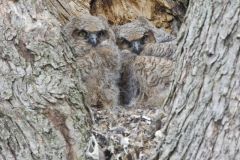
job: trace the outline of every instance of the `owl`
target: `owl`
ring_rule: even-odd
[[[166,81],[161,78],[168,70],[168,73],[172,73],[173,65],[173,61],[175,58],[175,54],[176,46],[175,42],[174,37],[160,29],[156,29],[148,20],[140,16],[139,18],[129,23],[125,24],[121,26],[115,26],[114,30],[116,35],[116,42],[118,46],[121,51],[121,60],[122,62],[120,88],[120,100],[122,104],[129,105],[136,102],[147,102],[152,103],[156,97],[162,102],[163,98],[166,94],[168,90],[168,85],[171,81],[169,77]],[[139,70],[140,66],[142,67],[140,73]],[[162,69],[166,69],[164,73]],[[153,81],[155,83],[153,86]]]
[[[138,55],[161,56],[167,52],[169,52],[168,56],[169,55],[175,53],[176,48],[175,41],[172,41],[176,38],[175,37],[166,32],[161,29],[158,29],[151,24],[147,19],[143,17],[139,17],[139,18],[129,23],[119,26],[114,26],[113,28],[115,32],[116,36],[116,42],[120,50],[127,50],[134,54]],[[168,42],[167,45],[163,42]]]
[[[113,32],[106,21],[103,17],[99,17],[88,15],[80,17],[76,17],[70,20],[70,22],[65,25],[63,29],[63,33],[65,36],[74,54],[77,71],[79,74],[80,83],[84,86],[85,100],[88,106],[103,107],[112,107],[116,105],[118,100],[119,90],[117,86],[117,82],[119,77],[119,68],[120,64],[119,51],[116,45],[115,40],[115,36]]]

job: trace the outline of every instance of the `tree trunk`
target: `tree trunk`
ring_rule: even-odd
[[[76,66],[73,55],[64,38],[61,34],[61,25],[74,15],[89,14],[90,10],[94,14],[105,14],[108,18],[108,10],[104,11],[93,5],[99,1],[81,0],[64,1],[56,0],[0,0],[0,130],[0,159],[6,160],[17,159],[66,159],[70,160],[85,159],[86,144],[89,139],[89,132],[91,121],[88,108],[84,103],[83,93],[79,79],[75,69]],[[240,85],[240,34],[240,4],[239,0],[229,1],[208,1],[200,0],[190,2],[186,20],[182,27],[179,35],[178,60],[175,72],[175,81],[171,88],[171,92],[165,104],[165,109],[170,110],[168,120],[160,131],[163,133],[159,140],[157,159],[240,159],[239,145],[240,132],[239,109],[240,93],[239,89]],[[167,12],[172,11],[178,13],[173,7],[167,7]],[[128,20],[119,18],[115,23]],[[160,14],[152,16],[157,21]],[[187,0],[179,0],[186,6]],[[124,6],[119,7],[125,13]],[[118,15],[118,9],[112,16]],[[131,5],[134,9],[139,4]],[[137,15],[140,7],[132,17]]]
[[[30,0],[0,0],[0,91],[0,159],[6,160],[17,159],[66,159],[70,160],[81,159],[85,159],[85,153],[86,145],[90,135],[89,133],[91,121],[88,107],[84,103],[83,93],[75,65],[74,57],[64,38],[61,33],[61,26],[65,24],[71,17],[94,12],[95,15],[101,6],[95,5],[99,1],[81,0],[40,0],[36,1]],[[126,13],[126,7],[120,5],[120,9],[122,13]],[[157,12],[153,19],[165,14],[161,12]],[[174,3],[171,3],[164,12],[170,10]],[[134,13],[135,17],[141,8],[141,7]],[[131,19],[122,19],[123,23]],[[163,4],[168,5],[167,1],[158,4]],[[117,10],[112,14],[116,15],[119,13]],[[106,17],[111,16],[106,13]],[[118,22],[116,18],[115,25]],[[149,13],[154,11],[148,10]],[[92,9],[96,9],[95,13]],[[151,3],[156,3],[152,0]]]
[[[186,10],[188,0],[183,0],[184,2],[179,1],[167,0],[112,0],[92,0],[91,3],[90,8],[90,12],[94,15],[99,15],[101,14],[106,16],[111,24],[123,24],[127,22],[131,21],[135,19],[139,16],[142,16],[150,20],[155,26],[159,27],[163,27],[169,30],[172,28],[171,23],[175,20],[179,20],[184,14]]]
[[[231,0],[212,1],[200,0],[198,1],[191,1],[186,16],[186,20],[181,29],[179,34],[178,55],[178,60],[174,76],[175,81],[171,88],[171,92],[168,100],[165,105],[166,109],[171,109],[167,122],[161,132],[163,136],[160,136],[157,159],[163,160],[168,159],[174,160],[179,159],[205,160],[206,159],[227,160],[240,159],[240,108],[240,80],[240,12],[240,0]]]
[[[124,24],[135,19],[139,16],[143,16],[152,22],[155,26],[165,28],[167,31],[172,32],[177,31],[180,24],[182,20],[188,5],[188,0],[176,0],[178,1],[170,0],[137,0],[139,1],[133,0],[64,0],[66,1],[60,0],[43,0],[51,13],[62,23],[66,23],[70,18],[74,16],[78,16],[84,14],[101,15],[105,16],[108,20],[110,24],[118,25],[120,24]]]
[[[60,23],[46,9],[46,4],[40,0],[36,1],[28,0],[20,1],[0,0],[0,65],[1,63],[0,73],[0,159],[5,160],[34,159],[38,160],[45,159],[66,159],[70,160],[81,159],[85,159],[85,150],[89,135],[88,133],[90,121],[89,114],[82,97],[82,91],[78,88],[79,82],[76,75],[72,52],[65,41],[61,34]]]

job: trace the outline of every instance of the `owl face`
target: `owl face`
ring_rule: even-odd
[[[72,37],[77,41],[84,41],[84,42],[89,44],[93,46],[94,47],[98,45],[99,43],[108,39],[109,39],[109,35],[107,30],[91,31],[83,29],[78,29],[76,28],[72,33]]]
[[[153,30],[154,30],[154,28],[147,19],[143,18],[144,17],[139,17],[139,18],[129,23],[125,24],[121,26],[116,26],[115,29],[114,27],[117,40],[117,44],[119,48],[119,49],[124,50],[126,49],[133,53],[138,54],[142,53],[141,52],[147,44],[151,43],[155,43],[156,41]]]
[[[117,44],[119,48],[119,49],[124,50],[128,50],[138,55],[139,55],[146,45],[150,43],[155,43],[156,41],[153,32],[150,30],[145,32],[144,31],[143,35],[137,36],[135,36],[134,32],[132,35],[128,35],[128,37],[121,37],[117,38]]]
[[[84,15],[84,16],[72,18],[69,23],[64,27],[63,32],[69,41],[69,45],[70,44],[73,49],[74,47],[75,52],[81,56],[82,54],[87,53],[91,50],[101,45],[105,45],[106,43],[113,42],[115,41],[115,37],[113,32],[110,28],[105,18],[103,17],[99,17],[88,15]]]

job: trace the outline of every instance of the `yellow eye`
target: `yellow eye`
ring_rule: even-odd
[[[78,35],[82,37],[86,37],[87,36],[87,32],[83,30],[79,31],[79,34]]]
[[[72,34],[73,38],[78,39],[80,37],[85,37],[83,38],[87,37],[87,33],[88,34],[85,30],[81,30],[75,29]]]

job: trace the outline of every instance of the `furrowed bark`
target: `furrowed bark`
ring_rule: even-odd
[[[178,55],[178,59],[174,76],[175,80],[168,100],[165,105],[166,109],[171,109],[169,117],[165,126],[161,131],[166,135],[160,142],[158,149],[158,159],[162,160],[169,159],[192,159],[196,160],[209,159],[220,159],[224,160],[229,159],[239,159],[240,155],[239,151],[240,147],[239,139],[240,135],[239,127],[240,123],[240,116],[239,112],[240,102],[239,82],[240,72],[240,2],[236,0],[234,1],[208,1],[201,0],[190,2],[188,11],[186,15],[187,19],[183,25],[179,34]]]

